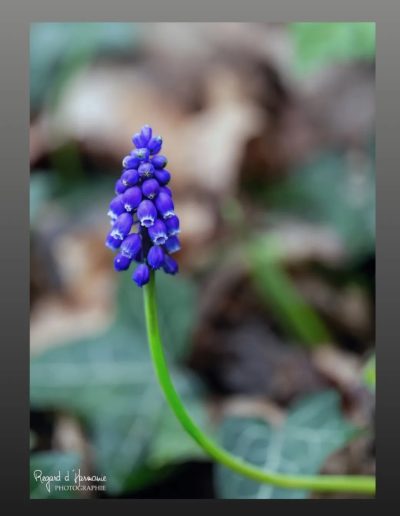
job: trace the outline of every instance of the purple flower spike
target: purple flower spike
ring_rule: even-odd
[[[161,136],[157,136],[152,138],[150,138],[152,139],[148,142],[147,147],[150,152],[152,155],[156,154],[161,150],[162,144],[162,140]]]
[[[108,213],[112,227],[106,238],[105,245],[113,251],[117,251],[114,261],[114,267],[116,271],[128,270],[132,261],[139,263],[132,276],[133,281],[140,287],[149,282],[151,275],[150,271],[162,269],[169,274],[177,274],[179,265],[170,255],[180,249],[179,235],[180,227],[179,218],[175,215],[172,190],[165,185],[171,180],[171,173],[165,169],[168,159],[159,153],[162,147],[162,137],[153,135],[152,127],[145,125],[131,138],[135,147],[123,160],[123,171],[115,186],[116,196],[110,201]]]
[[[141,225],[147,228],[151,227],[154,223],[157,217],[157,212],[156,208],[153,203],[149,200],[143,200],[139,205],[137,209],[137,216],[139,220]]]
[[[155,245],[150,248],[147,257],[147,261],[150,267],[155,270],[159,269],[162,265],[164,261],[164,253],[163,249],[159,246]]]
[[[110,234],[113,238],[122,240],[128,235],[131,229],[133,222],[133,218],[131,214],[127,213],[122,213],[117,219],[114,225]]]
[[[151,159],[151,162],[155,169],[162,169],[167,165],[168,161],[166,157],[162,155],[157,155]]]
[[[120,253],[119,253],[115,256],[114,261],[114,267],[116,271],[121,271],[126,270],[130,267],[131,260],[130,258]]]
[[[139,265],[138,265],[132,276],[133,281],[140,287],[141,287],[149,282],[150,276],[150,272],[149,267],[145,264],[141,264]]]
[[[124,194],[123,195],[123,201],[126,211],[131,212],[135,210],[138,206],[142,199],[142,192],[140,188],[141,187],[135,186],[126,190]]]
[[[152,226],[148,229],[148,233],[153,243],[157,245],[163,245],[166,241],[168,237],[166,227],[163,221],[159,219],[157,219]]]
[[[168,184],[171,178],[171,175],[169,171],[165,169],[161,170],[155,170],[154,175],[161,185],[165,185]]]
[[[142,187],[142,192],[144,196],[150,199],[152,199],[156,197],[159,191],[160,187],[158,181],[154,179],[148,179],[143,182]]]
[[[170,236],[166,242],[165,243],[165,247],[166,251],[170,254],[172,254],[180,250],[181,248],[180,242],[178,237],[176,236]]]
[[[164,259],[163,270],[168,274],[174,275],[179,272],[179,268],[177,262],[171,257],[169,255],[165,255]]]
[[[180,223],[179,218],[175,215],[165,220],[165,224],[167,228],[167,231],[169,236],[173,236],[179,234],[180,230]]]
[[[152,128],[148,125],[146,125],[142,127],[140,134],[142,140],[144,144],[143,146],[147,146],[147,145],[150,140],[152,136]]]
[[[141,178],[145,179],[147,178],[151,178],[154,174],[155,171],[153,165],[149,163],[142,163],[144,164],[140,165],[138,171]]]
[[[166,219],[171,217],[175,215],[174,210],[174,204],[172,198],[172,197],[165,193],[161,192],[156,199],[155,202],[156,207],[159,213],[161,214],[162,218]]]
[[[121,176],[121,180],[124,185],[128,187],[133,186],[137,184],[139,180],[139,173],[137,170],[133,169],[127,169],[129,170],[125,170]]]

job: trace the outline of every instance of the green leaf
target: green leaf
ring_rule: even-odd
[[[362,377],[365,384],[370,390],[370,391],[374,393],[376,388],[376,361],[375,354],[373,354],[369,359],[364,367],[362,374]]]
[[[186,432],[182,433],[181,425],[176,418],[166,417],[161,422],[162,427],[159,430],[153,442],[148,461],[155,469],[170,464],[185,460],[188,456],[193,460],[209,460],[208,456],[203,450]],[[213,429],[210,424],[202,402],[192,398],[190,405],[190,411],[191,415],[198,425],[209,435],[213,434]]]
[[[67,499],[80,497],[76,491],[68,490],[64,491],[60,490],[56,490],[56,486],[63,486],[74,485],[69,481],[65,481],[65,476],[69,471],[72,479],[73,469],[79,469],[80,457],[74,453],[48,452],[39,452],[31,454],[30,463],[30,499]],[[39,470],[45,476],[56,476],[60,472],[60,481],[56,481],[48,483],[49,491],[46,487],[46,483],[41,483],[37,477]]]
[[[191,330],[194,325],[197,294],[194,284],[181,276],[177,282],[175,277],[164,274],[157,274],[157,295],[158,315],[161,334],[166,351],[174,360],[181,361],[185,358],[190,350],[187,345]],[[119,275],[120,279],[117,314],[119,320],[141,334],[146,335],[143,307],[143,295],[140,289],[132,287],[131,273],[127,272]],[[147,347],[147,337],[144,341]]]
[[[373,59],[375,55],[375,22],[359,22],[319,23],[310,22],[289,24],[289,33],[292,38],[294,46],[294,67],[297,72],[304,75],[335,63],[345,62],[356,59]]]
[[[201,456],[197,446],[186,434],[175,421],[175,417],[167,406],[155,377],[147,345],[147,340],[143,320],[142,292],[134,286],[128,277],[123,277],[119,296],[120,312],[114,325],[106,332],[99,336],[52,349],[31,361],[31,405],[39,409],[67,409],[74,413],[85,423],[93,445],[95,463],[98,472],[107,475],[107,491],[113,494],[122,492],[132,485],[142,484],[144,475],[149,482],[153,476],[148,472],[153,470],[155,475],[167,464]],[[192,318],[193,310],[191,306],[193,290],[182,278],[174,278],[174,284],[157,278],[158,284],[160,314],[165,313],[163,331],[171,337],[164,343],[169,357],[174,360],[181,355],[193,322]],[[203,420],[207,420],[203,400],[203,387],[195,377],[173,363],[171,367],[175,384],[187,407]]]
[[[293,214],[303,219],[312,221],[331,226],[343,240],[350,257],[357,259],[374,251],[375,247],[375,174],[373,158],[363,166],[355,169],[350,167],[344,155],[331,153],[326,153],[315,158],[313,162],[303,167],[296,169],[287,180],[269,190],[265,195],[267,201],[270,207],[278,211]]]
[[[302,475],[317,474],[330,454],[344,446],[356,433],[355,427],[343,419],[340,412],[338,394],[332,390],[303,398],[292,407],[286,420],[282,427],[276,427],[265,420],[234,417],[226,418],[221,429],[221,441],[223,446],[232,453],[266,470],[290,474]],[[308,497],[307,491],[284,489],[255,482],[237,474],[221,466],[217,466],[216,485],[218,494],[221,498],[288,499],[299,499]]]
[[[250,268],[255,288],[279,321],[282,327],[294,338],[308,346],[316,346],[332,341],[332,337],[327,327],[314,309],[307,303],[296,289],[290,277],[279,262],[282,256],[282,252],[276,237],[270,235],[262,237],[254,238],[248,248],[248,255]]]
[[[59,348],[33,360],[31,366],[31,406],[38,408],[69,409],[86,423],[93,445],[97,470],[107,475],[107,491],[117,493],[127,488],[126,481],[135,469],[139,471],[148,461],[165,463],[165,448],[168,448],[172,437],[175,451],[169,450],[168,460],[175,461],[198,455],[197,447],[177,424],[174,432],[168,430],[175,424],[175,417],[165,403],[156,380],[145,343],[145,336],[133,333],[131,329],[115,326],[102,336]],[[201,400],[201,390],[185,372],[174,369],[174,380],[189,409],[194,405],[197,411],[204,410]],[[180,440],[182,446],[177,450],[176,439]],[[166,428],[168,435],[162,435]]]

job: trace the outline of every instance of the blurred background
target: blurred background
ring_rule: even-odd
[[[147,123],[163,137],[177,213],[181,221],[182,250],[176,255],[182,272],[174,278],[157,273],[158,300],[163,337],[175,383],[188,408],[201,427],[229,451],[267,469],[293,473],[374,474],[375,336],[374,320],[375,284],[375,27],[373,23],[296,23],[292,24],[238,23],[40,23],[30,26],[30,151],[31,319],[30,422],[31,472],[40,468],[47,475],[79,468],[83,474],[107,476],[105,492],[48,491],[31,477],[31,498],[316,498],[328,495],[278,489],[250,481],[212,463],[181,429],[165,403],[153,373],[146,342],[141,291],[132,283],[129,272],[116,274],[112,265],[113,255],[103,244],[110,224],[106,215],[123,156],[132,148],[131,136]]]

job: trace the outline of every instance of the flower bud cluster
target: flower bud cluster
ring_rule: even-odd
[[[167,185],[171,178],[170,172],[166,170],[167,158],[159,153],[162,146],[162,137],[153,135],[152,127],[146,125],[131,138],[136,148],[122,160],[123,171],[115,186],[115,197],[111,200],[108,213],[112,227],[106,238],[106,246],[117,253],[114,259],[114,268],[118,271],[128,270],[133,261],[137,264],[132,276],[133,280],[140,288],[150,280],[150,270],[162,269],[169,274],[177,274],[178,264],[171,255],[180,249],[179,233],[180,229],[179,219],[175,213],[172,193]]]

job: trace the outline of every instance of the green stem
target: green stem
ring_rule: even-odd
[[[173,385],[164,353],[158,325],[154,273],[152,273],[149,283],[144,287],[144,296],[145,314],[149,344],[154,367],[161,388],[170,407],[184,428],[206,453],[218,462],[236,472],[259,482],[270,484],[283,488],[311,490],[321,492],[349,492],[369,494],[375,494],[375,477],[371,476],[303,476],[289,475],[261,469],[229,453],[204,434],[194,421],[190,417]]]

